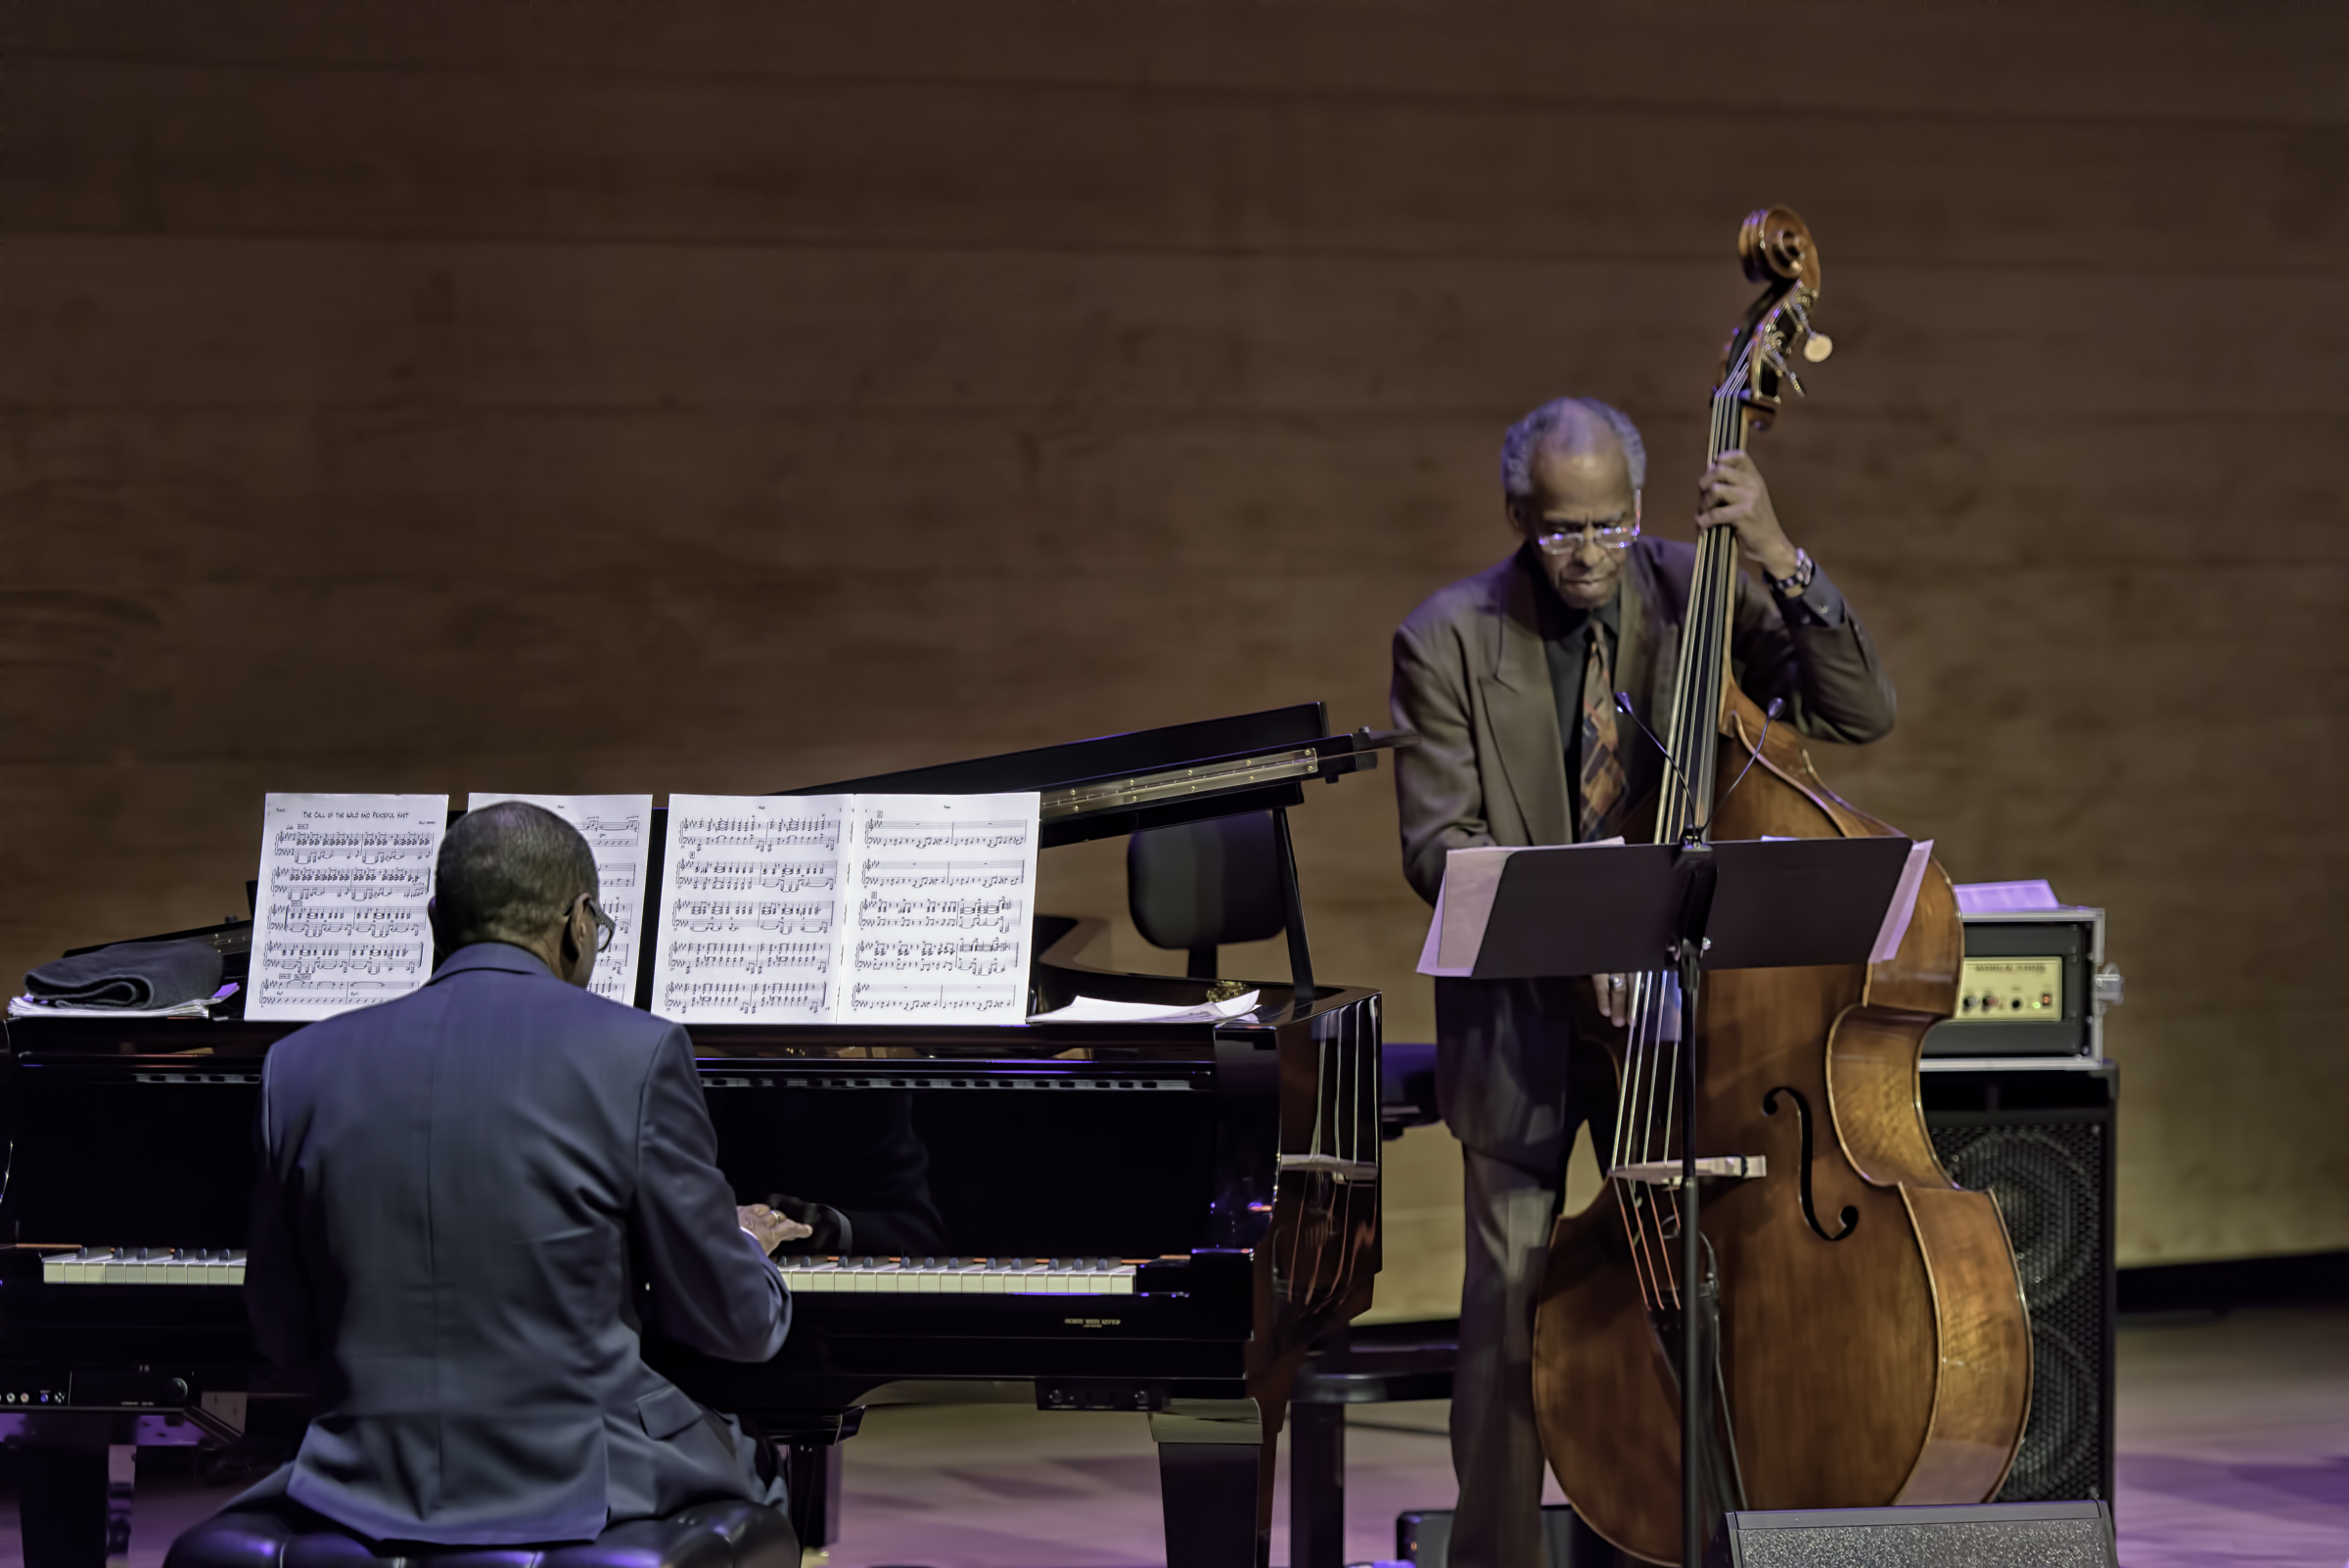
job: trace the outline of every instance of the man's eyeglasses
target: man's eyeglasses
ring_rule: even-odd
[[[583,897],[582,901],[587,912],[597,927],[595,949],[599,954],[608,950],[617,934],[617,923],[592,897]]]
[[[1640,525],[1627,514],[1620,513],[1610,518],[1588,523],[1572,524],[1532,516],[1523,519],[1524,532],[1537,548],[1546,554],[1566,554],[1579,550],[1588,542],[1605,549],[1625,549],[1640,535]]]

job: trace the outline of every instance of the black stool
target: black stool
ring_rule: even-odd
[[[183,1533],[168,1549],[163,1568],[380,1568],[414,1563],[420,1568],[798,1568],[802,1551],[792,1525],[782,1511],[735,1499],[696,1504],[665,1519],[635,1521],[612,1527],[595,1541],[538,1545],[471,1547],[369,1541],[301,1506],[283,1501],[218,1514]]]

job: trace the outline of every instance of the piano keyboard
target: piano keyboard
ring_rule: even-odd
[[[1132,1295],[1135,1290],[1136,1266],[1115,1258],[1036,1259],[1032,1258],[863,1258],[805,1260],[786,1257],[778,1261],[786,1284],[793,1292],[969,1295]]]
[[[202,1249],[84,1247],[75,1253],[45,1256],[42,1263],[44,1284],[96,1284],[115,1285],[168,1284],[243,1286],[247,1255],[243,1249]]]
[[[939,1258],[913,1259],[868,1257],[859,1259],[778,1260],[784,1281],[794,1292],[970,1295],[1132,1295],[1137,1267],[1118,1259]],[[243,1286],[247,1254],[242,1250],[90,1247],[42,1259],[45,1285],[116,1285],[170,1284]]]

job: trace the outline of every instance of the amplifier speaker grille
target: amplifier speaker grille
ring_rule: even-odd
[[[2114,1540],[2104,1502],[2055,1502],[1730,1513],[1717,1548],[1708,1556],[1708,1568],[2114,1568]]]
[[[1947,1120],[1928,1114],[1931,1137],[1944,1166],[1961,1186],[1996,1194],[2013,1242],[2030,1319],[2036,1364],[2030,1411],[2022,1445],[1998,1499],[2010,1502],[2109,1498],[2111,1352],[2110,1112],[2104,1109],[2078,1119],[2049,1120],[2049,1112],[2019,1113],[2017,1125],[2000,1125],[1994,1112]]]

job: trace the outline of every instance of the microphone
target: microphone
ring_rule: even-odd
[[[1771,725],[1784,707],[1784,697],[1773,699],[1766,712],[1766,720],[1747,762],[1723,799],[1733,793],[1761,757]]]
[[[1629,716],[1657,749],[1680,789],[1687,815],[1689,830],[1693,832],[1700,817],[1691,787],[1662,741],[1656,737],[1635,713],[1627,692],[1617,691],[1614,695],[1615,706],[1624,715]]]

